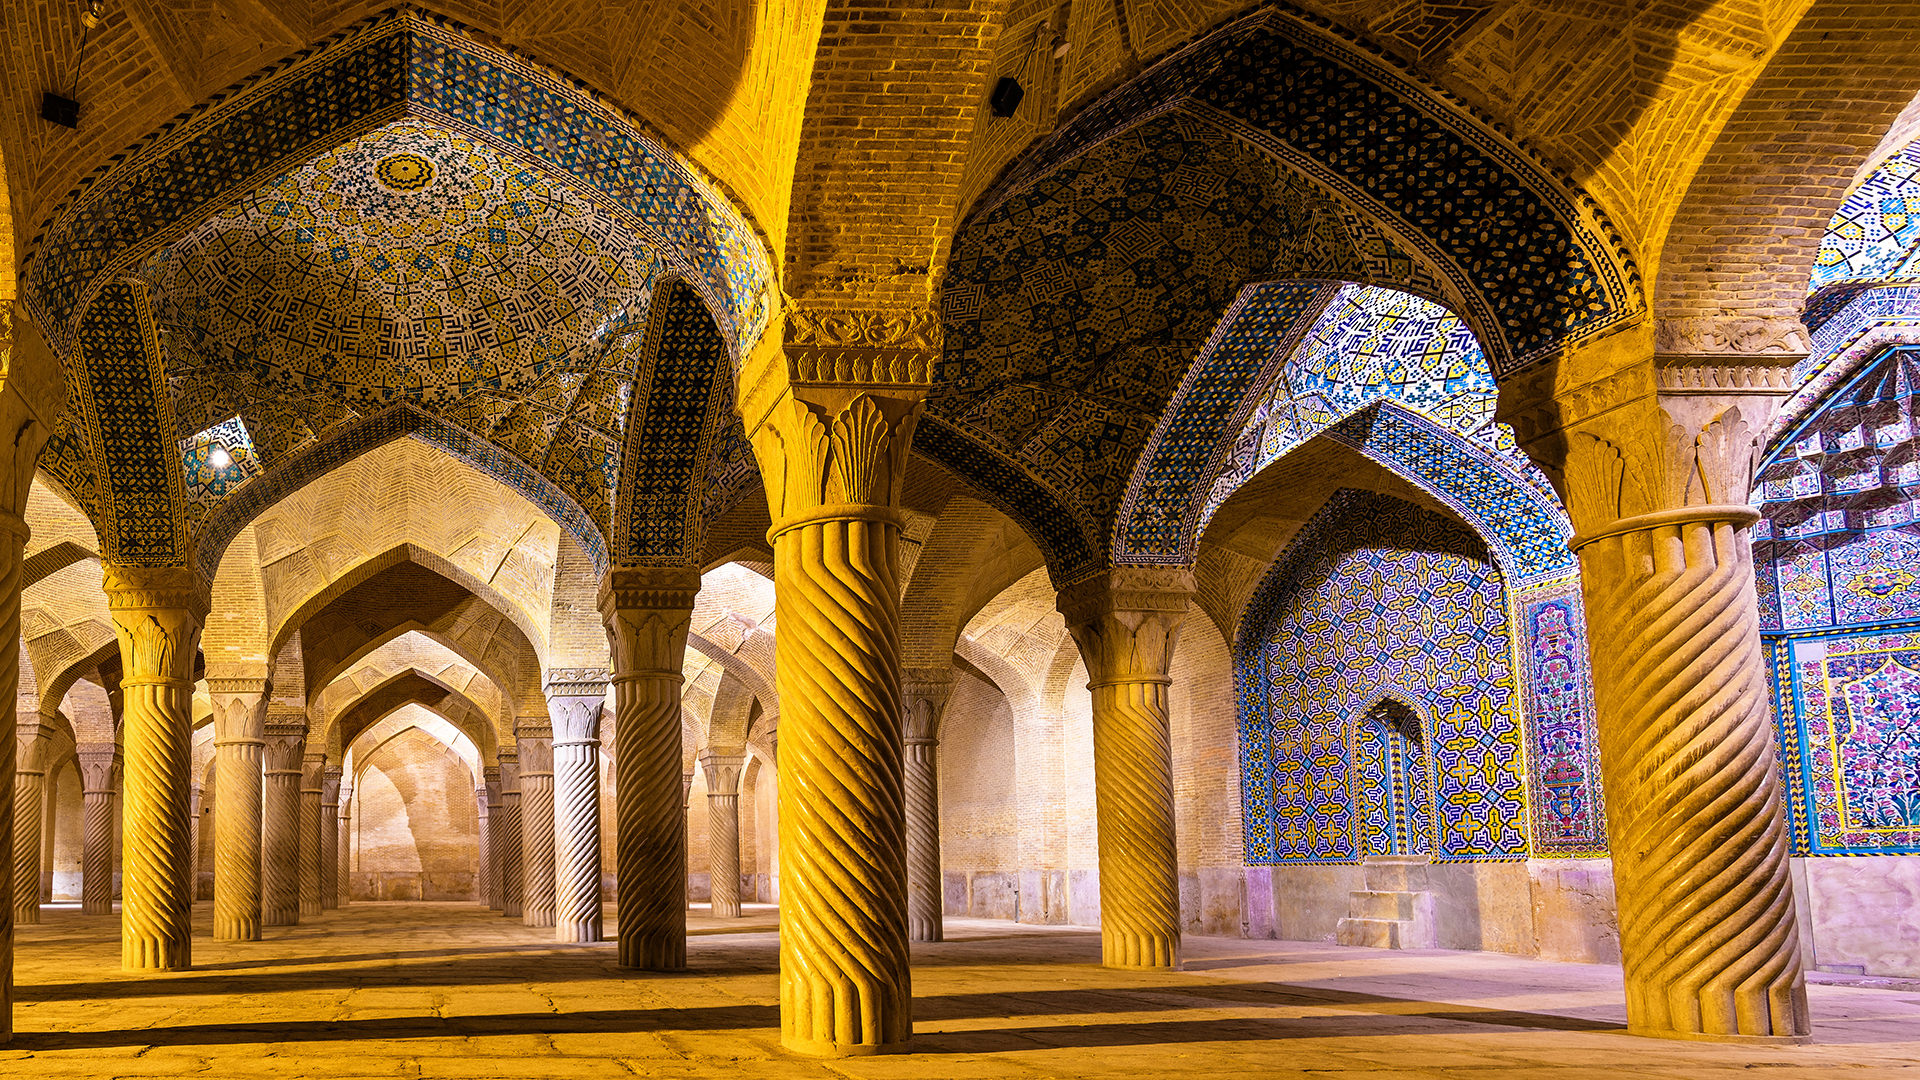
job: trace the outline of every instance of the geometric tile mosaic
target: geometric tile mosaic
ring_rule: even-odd
[[[1863,625],[1920,617],[1920,349],[1901,347],[1889,350],[1835,391],[1794,427],[1781,435],[1759,472],[1754,498],[1764,513],[1753,534],[1763,631],[1787,632]]]
[[[188,498],[196,502],[212,502],[223,498],[248,480],[261,475],[263,469],[255,453],[251,437],[240,417],[236,416],[219,423],[182,442],[181,446]]]
[[[479,443],[560,485],[565,500],[603,535],[609,528],[629,400],[648,377],[638,339],[654,277],[670,271],[721,316],[724,351],[736,355],[760,334],[768,315],[771,276],[764,246],[724,197],[649,134],[575,84],[471,37],[443,19],[404,9],[375,16],[213,98],[142,142],[76,189],[28,255],[23,294],[57,348],[68,352],[90,303],[114,295],[113,276],[135,274],[152,290],[159,344],[155,357],[89,352],[91,393],[119,401],[141,394],[140,368],[163,356],[174,430],[157,431],[158,412],[113,411],[124,433],[55,438],[48,467],[57,477],[109,472],[116,505],[137,511],[103,524],[130,527],[149,503],[155,519],[199,521],[211,502],[180,496],[178,457],[158,477],[129,462],[107,471],[93,449],[117,441],[153,454],[237,414],[264,470],[380,409],[404,402],[439,413]],[[103,545],[149,561],[178,561],[194,537],[103,537]]]
[[[1242,805],[1248,863],[1354,862],[1368,849],[1364,788],[1366,784],[1364,718],[1389,697],[1419,716],[1432,828],[1431,852],[1440,860],[1515,859],[1529,854],[1529,831],[1521,709],[1504,581],[1480,540],[1465,526],[1388,496],[1342,489],[1302,530],[1255,591],[1235,639],[1236,687],[1240,700]],[[1405,808],[1410,822],[1422,822],[1425,806]]]
[[[1829,222],[1816,257],[1809,285],[1810,295],[1839,282],[1884,281],[1920,276],[1920,143],[1916,141],[1884,161],[1850,193]]]
[[[1492,450],[1548,505],[1559,499],[1533,462],[1515,445],[1510,428],[1493,420],[1496,386],[1479,346],[1462,319],[1431,301],[1396,290],[1347,284],[1332,300],[1271,380],[1214,481],[1199,516],[1200,528],[1235,490],[1267,464],[1374,401],[1390,400]]]

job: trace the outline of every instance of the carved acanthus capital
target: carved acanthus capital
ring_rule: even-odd
[[[1179,630],[1188,613],[1196,582],[1190,569],[1172,567],[1132,566],[1111,569],[1060,590],[1057,602],[1087,666],[1092,686],[1117,681],[1165,681]]]
[[[611,679],[611,672],[606,669],[550,669],[547,674],[545,692],[550,699],[557,697],[604,697]]]
[[[264,767],[266,771],[287,773],[300,771],[306,743],[306,731],[304,725],[269,722],[263,729],[264,749]]]
[[[324,753],[308,753],[303,756],[301,763],[302,790],[317,792],[322,790],[327,758]]]
[[[83,792],[112,792],[117,786],[117,775],[120,764],[119,747],[109,743],[89,743],[76,746],[76,757],[82,780]]]
[[[1663,316],[1655,325],[1654,348],[1659,355],[1726,356],[1735,362],[1779,356],[1790,357],[1788,364],[1807,355],[1811,348],[1810,334],[1796,314],[1784,314],[1773,317],[1756,317],[1745,315],[1718,315],[1687,317]]]
[[[746,761],[744,748],[707,748],[698,755],[698,762],[705,777],[709,795],[738,795],[741,772]]]
[[[147,679],[180,683],[191,679],[200,633],[211,603],[207,581],[192,567],[137,567],[110,565],[105,567],[103,586],[119,643],[125,672],[123,686]]]
[[[54,729],[43,723],[38,715],[23,715],[22,721],[16,724],[16,741],[17,753],[15,771],[23,773],[44,773],[48,766],[52,748]]]
[[[558,744],[598,742],[599,738],[599,722],[611,676],[610,672],[597,669],[553,669],[548,672],[546,690],[554,740]]]
[[[257,743],[263,739],[266,729],[268,682],[261,679],[236,679],[208,679],[212,706],[216,744]]]
[[[908,744],[920,743],[932,744],[937,742],[940,721],[954,685],[955,677],[952,667],[911,667],[901,671],[901,685],[903,704],[903,735]]]
[[[679,677],[682,669],[693,604],[701,583],[698,572],[691,567],[617,568],[608,572],[599,592],[599,606],[608,636],[614,680],[634,676]]]
[[[1751,422],[1740,407],[1727,404],[1699,423],[1693,410],[1660,411],[1660,439],[1642,437],[1622,446],[1590,430],[1574,433],[1567,445],[1565,476],[1568,509],[1576,534],[1573,544],[1576,549],[1600,537],[1630,530],[1635,522],[1663,521],[1677,514],[1690,519],[1723,518],[1749,524],[1757,515],[1746,505],[1764,445],[1765,424]]]
[[[823,515],[895,516],[913,432],[925,393],[866,392],[813,394],[793,393],[777,403],[750,433],[765,486],[775,536],[786,527]]]
[[[336,766],[326,768],[322,775],[322,804],[337,806],[342,798],[344,782],[344,771],[341,767]]]

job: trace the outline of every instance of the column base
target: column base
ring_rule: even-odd
[[[1704,1033],[1635,1026],[1630,1024],[1627,1029],[1627,1033],[1634,1036],[1682,1041],[1763,1045],[1803,1045],[1813,1042],[1813,1035],[1753,1035]]]
[[[893,1043],[877,1044],[841,1044],[829,1041],[797,1039],[783,1035],[781,1042],[782,1048],[793,1054],[818,1058],[862,1057],[904,1052],[910,1048],[910,1040]]]

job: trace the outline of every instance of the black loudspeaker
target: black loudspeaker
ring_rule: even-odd
[[[1002,76],[996,83],[989,97],[989,104],[994,116],[1004,118],[1013,116],[1024,96],[1024,89],[1016,78]]]
[[[77,128],[77,121],[80,106],[78,102],[47,90],[43,95],[41,107],[41,115],[44,120],[68,128]]]

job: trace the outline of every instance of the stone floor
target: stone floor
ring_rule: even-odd
[[[1814,1046],[1751,1047],[1645,1040],[1624,1035],[1618,968],[1535,962],[1490,954],[1377,951],[1290,943],[1188,938],[1186,971],[1130,974],[1099,969],[1095,932],[951,919],[948,943],[915,947],[916,1037],[908,1054],[825,1062],[791,1057],[779,1050],[774,911],[751,907],[745,920],[721,924],[695,909],[686,975],[637,977],[616,969],[611,945],[555,946],[541,933],[461,904],[358,904],[245,946],[196,939],[195,971],[139,978],[118,971],[117,918],[49,908],[43,924],[19,928],[17,1039],[0,1053],[0,1076],[11,1078],[206,1075],[221,1077],[513,1077],[952,1078],[1300,1076],[1405,1080],[1418,1077],[1695,1078],[1764,1069],[1766,1077],[1920,1077],[1920,991],[1817,984],[1810,990],[1819,1031]],[[203,934],[211,911],[204,902],[196,911]]]

